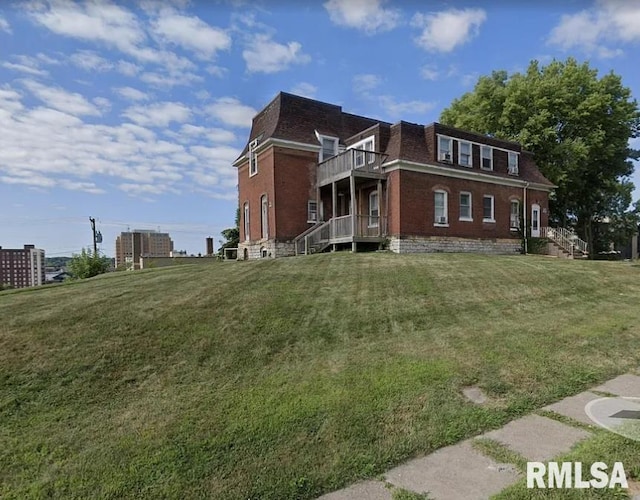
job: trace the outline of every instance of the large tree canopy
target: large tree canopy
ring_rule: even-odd
[[[599,78],[596,70],[590,68],[588,63],[580,64],[570,57],[566,62],[554,61],[544,67],[533,60],[525,73],[515,73],[509,76],[506,71],[495,71],[489,76],[480,77],[473,91],[456,100],[441,114],[441,123],[518,142],[526,149],[533,152],[537,163],[544,175],[559,187],[551,201],[551,220],[563,226],[573,225],[593,249],[594,228],[599,221],[607,220],[622,227],[629,227],[631,195],[633,188],[630,178],[634,167],[630,159],[635,153],[628,148],[629,139],[640,134],[640,114],[637,103],[618,75],[610,73]]]

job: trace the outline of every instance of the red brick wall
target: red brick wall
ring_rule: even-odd
[[[516,233],[510,230],[510,201],[514,198],[520,200],[521,207],[523,202],[523,189],[492,184],[408,171],[394,171],[391,175],[399,176],[399,181],[390,186],[391,200],[391,209],[394,214],[399,210],[400,216],[398,221],[393,216],[390,226],[390,235],[417,236],[446,236],[480,238],[504,238],[517,237]],[[434,227],[434,192],[437,188],[448,192],[448,227]],[[534,191],[529,189],[527,193],[527,218],[530,226],[531,208],[532,203],[538,203],[541,208],[541,227],[548,224],[548,193],[541,191]],[[472,196],[472,222],[459,221],[459,196],[461,191],[470,192]],[[483,223],[483,195],[494,195],[494,213],[495,223]]]
[[[274,212],[275,200],[273,185],[274,167],[273,148],[269,148],[258,155],[258,173],[250,177],[248,171],[249,165],[248,161],[238,168],[239,203],[240,209],[240,243],[246,241],[244,214],[244,203],[249,202],[250,241],[258,241],[262,238],[261,215],[261,196],[266,194],[269,205],[268,214],[268,229],[270,239],[275,234],[276,224]]]
[[[292,240],[311,226],[307,221],[308,201],[317,197],[317,193],[315,188],[318,154],[313,152],[305,152],[282,148],[274,148],[275,162],[277,166],[274,177],[275,185],[275,216],[276,238],[281,241]]]

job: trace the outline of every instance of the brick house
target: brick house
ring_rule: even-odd
[[[254,119],[248,143],[234,164],[238,172],[240,215],[240,240],[238,258],[243,259],[285,256],[347,246],[353,250],[385,244],[394,252],[472,251],[494,253],[515,253],[521,249],[522,227],[533,237],[540,236],[548,221],[548,199],[554,185],[541,174],[530,155],[516,143],[468,132],[436,123],[425,126],[402,121],[394,124],[343,112],[341,107],[281,92]]]

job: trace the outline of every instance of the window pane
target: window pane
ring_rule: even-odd
[[[486,195],[483,199],[483,218],[488,219],[493,219],[493,198]]]
[[[471,198],[470,194],[466,193],[461,193],[460,198],[460,218],[467,218],[467,219],[471,218],[471,202],[470,198]]]
[[[446,218],[446,197],[445,193],[441,192],[434,193],[435,217],[435,222],[442,222],[442,218]]]

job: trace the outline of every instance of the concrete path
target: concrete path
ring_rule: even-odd
[[[412,460],[385,473],[382,479],[362,482],[323,496],[318,500],[392,500],[394,490],[400,488],[417,494],[427,494],[429,499],[440,500],[479,500],[486,499],[522,479],[523,475],[514,465],[498,463],[472,446],[475,439],[489,439],[502,445],[529,461],[548,461],[567,452],[579,442],[591,436],[591,432],[544,416],[532,414],[513,421],[501,428],[451,446],[440,449],[427,456]],[[627,374],[620,376],[588,391],[564,399],[541,409],[564,416],[584,424],[595,425],[586,414],[585,407],[588,403],[603,396],[596,393],[640,397],[640,376]],[[634,484],[629,493],[633,500],[637,498]]]

